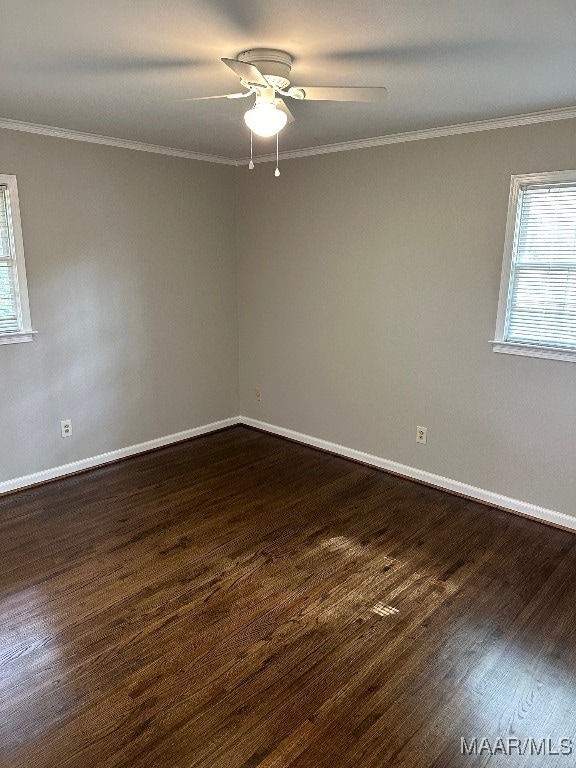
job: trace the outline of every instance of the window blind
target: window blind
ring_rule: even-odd
[[[20,330],[20,325],[16,278],[16,268],[11,227],[8,191],[6,185],[0,185],[0,333]]]
[[[576,349],[576,183],[566,184],[526,185],[520,191],[505,331],[504,340],[511,342]]]

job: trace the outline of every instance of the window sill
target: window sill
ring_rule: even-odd
[[[34,331],[21,331],[19,332],[0,333],[0,345],[5,344],[12,344],[17,343],[28,342],[33,341],[34,335],[38,332]]]
[[[557,347],[535,345],[501,341],[491,341],[492,347],[494,352],[525,356],[576,362],[576,350]]]

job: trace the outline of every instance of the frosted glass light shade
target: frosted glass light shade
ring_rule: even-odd
[[[276,135],[286,124],[288,115],[276,108],[275,104],[267,103],[259,103],[245,113],[244,119],[248,127],[257,135],[263,137],[270,137]]]

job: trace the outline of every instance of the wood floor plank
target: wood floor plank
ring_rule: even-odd
[[[236,427],[0,499],[0,767],[5,768],[163,768],[386,768],[450,768],[460,766],[569,766],[561,755],[461,755],[460,738],[572,739],[576,759],[576,606],[576,538],[572,535],[244,427]]]

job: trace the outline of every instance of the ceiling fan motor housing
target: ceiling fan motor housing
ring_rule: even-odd
[[[268,82],[276,89],[283,90],[287,89],[290,84],[289,78],[293,61],[293,57],[286,52],[273,49],[259,48],[242,52],[237,56],[237,60],[255,65],[265,77]]]

